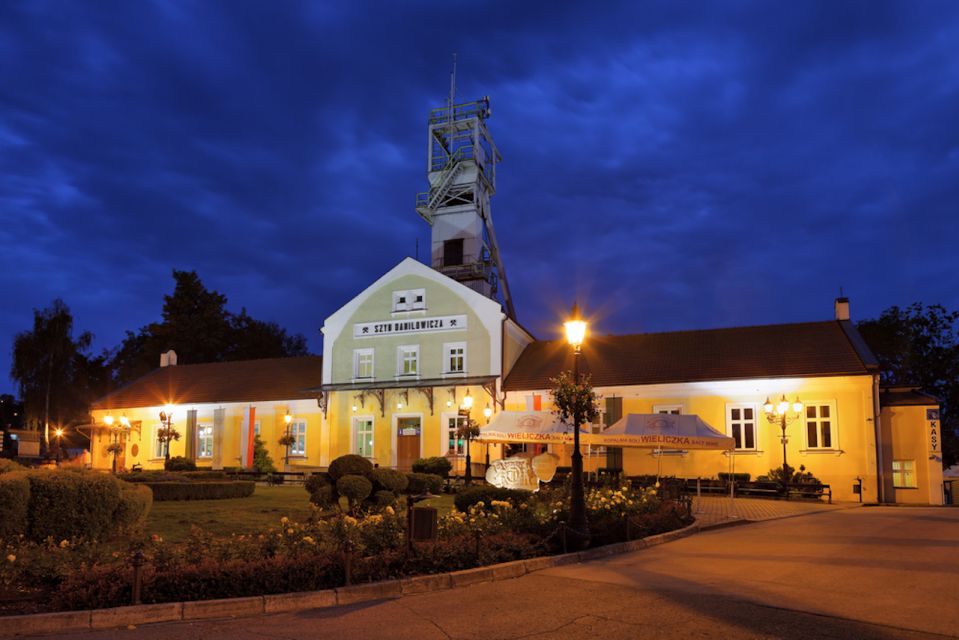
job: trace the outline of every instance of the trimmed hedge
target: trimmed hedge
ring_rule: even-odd
[[[438,475],[421,473],[410,473],[406,475],[408,479],[407,493],[415,495],[425,493],[428,488],[431,493],[437,494],[441,492],[444,482],[443,478]]]
[[[184,482],[215,481],[220,481],[229,479],[227,473],[223,471],[199,470],[201,471],[183,471],[177,472],[152,470],[132,473],[118,474],[117,478],[127,482],[136,483]]]
[[[304,484],[306,491],[312,495],[314,493],[323,488],[331,485],[331,480],[327,473],[318,472],[310,475],[306,480]]]
[[[373,464],[367,459],[361,456],[353,454],[348,454],[334,459],[330,464],[328,468],[328,473],[334,482],[347,475],[351,475],[368,476],[374,469]]]
[[[337,479],[336,488],[338,494],[345,497],[350,501],[351,505],[362,501],[369,497],[373,489],[373,485],[367,478],[357,475],[348,475]]]
[[[448,477],[452,467],[450,460],[441,456],[422,458],[415,461],[412,466],[412,471],[418,473],[433,474],[438,475],[444,479]]]
[[[374,486],[374,491],[388,491],[394,493],[401,493],[407,489],[409,481],[405,473],[390,469],[374,469],[370,476]]]
[[[119,527],[127,531],[141,527],[145,522],[153,504],[154,498],[152,489],[145,485],[134,485],[121,483],[120,502],[114,516]]]
[[[0,474],[0,539],[11,539],[26,531],[28,523],[28,510],[30,491],[29,481],[24,473],[16,472]]]
[[[165,462],[164,469],[168,471],[197,471],[197,464],[192,460],[183,456],[174,456]]]
[[[20,471],[25,469],[25,467],[14,461],[6,458],[0,458],[0,474],[8,472],[16,471]]]
[[[164,501],[199,500],[211,500],[241,498],[252,496],[255,488],[255,482],[251,481],[182,481],[180,482],[144,482],[153,492],[153,500],[157,502]]]
[[[482,501],[485,507],[490,509],[492,500],[511,502],[514,506],[530,497],[530,492],[497,487],[489,485],[476,485],[465,488],[454,496],[454,504],[458,510],[465,513],[472,506]]]

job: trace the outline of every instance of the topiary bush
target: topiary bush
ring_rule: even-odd
[[[305,480],[304,487],[308,493],[312,494],[322,487],[329,486],[331,485],[331,480],[327,473],[317,472],[319,473],[313,473]]]
[[[28,522],[28,509],[30,493],[30,485],[25,473],[14,472],[10,473],[0,474],[0,539],[12,539],[27,530]]]
[[[443,478],[448,478],[449,474],[452,469],[452,463],[445,457],[438,456],[434,457],[422,458],[415,461],[412,466],[412,471],[418,473],[433,474],[438,475]]]
[[[253,469],[262,474],[277,472],[273,461],[266,448],[264,442],[259,435],[254,435]]]
[[[402,472],[390,469],[375,469],[371,472],[370,477],[374,486],[374,491],[388,491],[395,494],[403,493],[407,489],[409,481],[407,475]]]
[[[164,467],[165,470],[174,472],[181,471],[197,471],[197,466],[194,461],[182,456],[175,456],[166,461]]]
[[[251,481],[217,481],[149,482],[141,483],[153,490],[153,500],[157,502],[164,501],[193,500],[212,500],[242,498],[253,495],[255,488],[255,482]]]
[[[336,489],[338,494],[345,497],[349,500],[351,508],[366,499],[371,494],[373,487],[372,483],[365,477],[358,475],[346,475],[339,478],[336,483]]]
[[[39,541],[49,537],[60,539],[81,538],[100,539],[115,532],[114,515],[120,503],[120,482],[107,474],[37,470],[26,473],[30,486],[30,493],[27,535],[31,539]]]
[[[531,494],[530,492],[497,487],[490,485],[473,485],[458,492],[454,498],[454,504],[458,510],[465,513],[472,506],[482,501],[486,508],[490,508],[493,500],[510,502],[515,506],[523,501],[528,500]]]
[[[328,472],[334,483],[345,476],[350,475],[368,476],[373,470],[373,464],[367,459],[361,456],[353,454],[348,454],[335,459],[329,464]]]
[[[376,506],[381,507],[391,506],[391,505],[395,504],[397,498],[394,492],[387,490],[379,490],[374,493],[372,497],[373,502]]]
[[[310,502],[320,508],[327,508],[333,505],[333,487],[330,485],[325,485],[317,488],[314,492],[310,493]]]
[[[22,465],[12,460],[4,458],[0,458],[0,474],[13,471],[21,471],[25,469]]]
[[[408,484],[406,492],[415,495],[425,493],[428,489],[430,493],[437,494],[441,492],[444,482],[443,478],[438,475],[421,473],[407,473]]]

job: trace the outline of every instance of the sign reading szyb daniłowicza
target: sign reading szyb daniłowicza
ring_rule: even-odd
[[[361,338],[396,335],[455,331],[467,329],[467,315],[462,315],[402,319],[363,323],[355,323],[353,328],[354,338]]]

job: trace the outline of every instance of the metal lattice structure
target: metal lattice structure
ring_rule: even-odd
[[[430,190],[417,194],[416,210],[432,227],[431,263],[433,268],[494,299],[501,293],[507,314],[515,320],[515,313],[491,217],[490,200],[495,193],[496,167],[501,158],[485,124],[490,115],[489,97],[463,104],[455,104],[455,66],[451,82],[450,97],[446,106],[430,110],[428,126],[429,136],[427,169]]]

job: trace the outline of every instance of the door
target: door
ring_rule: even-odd
[[[397,419],[397,469],[407,471],[411,470],[413,462],[417,460],[420,456],[421,423],[419,417],[401,417]]]

